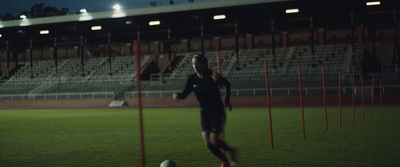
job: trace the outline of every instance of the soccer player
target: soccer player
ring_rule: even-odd
[[[208,68],[208,61],[206,57],[202,55],[194,55],[192,62],[193,68],[195,73],[189,76],[182,93],[173,93],[173,98],[179,101],[184,99],[192,92],[194,92],[200,104],[201,112],[201,123],[203,140],[211,152],[222,161],[221,167],[230,167],[230,163],[222,150],[228,151],[230,152],[232,164],[236,162],[236,158],[235,149],[230,147],[222,140],[220,138],[223,132],[226,119],[226,115],[225,108],[232,110],[232,107],[230,103],[230,93],[231,89],[230,82],[225,78]],[[222,101],[219,87],[225,86],[226,90],[225,105]]]

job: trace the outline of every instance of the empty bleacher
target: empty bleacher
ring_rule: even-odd
[[[336,87],[337,73],[342,70],[344,79],[349,78],[349,74],[353,72],[359,75],[361,73],[360,69],[351,63],[351,56],[360,54],[358,44],[354,52],[350,45],[343,43],[339,44],[316,45],[313,53],[310,46],[295,46],[276,48],[274,57],[271,48],[253,49],[240,50],[238,55],[232,50],[219,51],[221,63],[222,75],[230,80],[232,85],[232,89],[238,90],[243,89],[261,89],[265,88],[265,75],[264,60],[267,60],[270,83],[270,88],[292,88],[298,86],[298,63],[301,66],[303,82],[305,87],[317,87],[321,86],[321,82],[314,82],[322,79],[322,73],[321,68],[324,67],[327,81],[332,80],[332,82],[327,82],[327,86],[331,85]],[[89,58],[84,60],[82,67],[81,58],[61,60],[56,68],[54,60],[38,61],[33,62],[32,69],[29,63],[17,71],[14,76],[7,81],[1,84],[0,89],[2,94],[56,93],[79,92],[113,92],[121,96],[128,91],[134,91],[135,69],[135,60],[133,56],[113,56],[110,64],[108,57],[98,58]],[[185,84],[187,76],[193,73],[191,60],[193,53],[178,53],[177,56],[180,61],[171,67],[171,73],[166,74],[162,77],[152,80],[142,82],[142,87],[144,91],[166,91],[181,90]],[[209,67],[213,70],[217,71],[217,56],[218,52],[206,52],[205,56],[209,59]],[[150,56],[146,55],[142,57],[142,68],[150,60]]]
[[[125,89],[132,87],[135,76],[135,61],[132,56],[120,56],[112,58],[111,69],[108,58],[92,58],[84,60],[84,66],[83,66],[80,58],[61,60],[56,68],[54,60],[34,61],[31,68],[30,63],[27,63],[8,80],[0,84],[0,90],[1,94],[33,94],[68,93],[103,92],[113,92],[117,95],[120,94],[124,94]],[[149,59],[149,55],[142,56],[142,67],[146,64]]]

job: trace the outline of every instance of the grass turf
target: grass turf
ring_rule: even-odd
[[[371,120],[371,108],[365,107],[365,121],[362,121],[361,108],[356,108],[356,117],[354,126],[352,122],[352,109],[348,107],[342,108],[342,128],[339,128],[339,117],[338,108],[328,108],[328,132],[325,131],[325,122],[323,108],[313,107],[304,109],[306,136],[303,140],[301,113],[300,108],[272,108],[272,121],[275,149],[271,150],[267,108],[235,108],[232,112],[228,112],[228,118],[225,138],[227,143],[239,149],[239,166],[253,167],[270,166],[398,166],[400,162],[400,107],[384,107],[383,118],[380,117],[379,108],[375,108],[374,118]],[[42,167],[51,166],[97,166],[140,166],[140,150],[137,109],[75,109],[73,110],[0,110],[0,166],[38,166]],[[220,167],[220,163],[207,149],[202,142],[198,108],[180,108],[178,109],[144,109],[144,121],[146,166],[156,167],[165,159],[172,159],[181,167]]]

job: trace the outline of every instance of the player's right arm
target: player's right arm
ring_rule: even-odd
[[[187,80],[184,88],[182,92],[180,93],[175,93],[173,94],[173,98],[178,101],[181,100],[185,99],[193,90],[192,81],[191,77],[189,76]]]

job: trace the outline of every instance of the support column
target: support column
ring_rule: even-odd
[[[108,58],[109,68],[109,74],[111,77],[112,73],[112,57],[111,42],[111,34],[109,31],[108,36],[108,56],[109,60]]]
[[[393,16],[394,28],[394,42],[395,48],[394,55],[394,59],[393,59],[395,64],[398,64],[400,61],[400,51],[399,38],[398,34],[399,34],[398,30],[399,30],[400,23],[397,23],[397,17],[396,10],[393,11],[394,18]]]
[[[9,78],[9,65],[10,59],[9,61],[10,58],[9,53],[10,55],[9,50],[9,41],[6,41],[6,64],[7,74],[7,78]],[[32,63],[31,66],[32,68]]]
[[[245,48],[248,49],[246,48],[253,49],[254,41],[254,35],[252,34],[246,34],[245,41]]]
[[[314,33],[313,18],[314,17],[310,16],[310,45],[312,56],[312,67],[315,67],[316,66],[315,61],[315,48]]]
[[[313,18],[314,17],[310,16],[310,45],[311,51],[313,55],[312,61],[314,61],[311,63],[314,63],[315,52],[314,45],[314,31],[313,22]]]
[[[272,18],[271,23],[271,35],[272,47],[273,63],[273,67],[274,69],[278,68],[276,66],[276,55],[275,50],[276,52],[275,37],[275,30],[274,21]]]
[[[169,70],[173,70],[171,68],[171,59],[172,55],[171,48],[171,28],[168,28],[168,64],[169,62],[168,66]]]
[[[58,65],[58,55],[57,51],[58,53],[57,44],[57,38],[55,34],[54,40],[54,44],[53,55],[55,63],[55,71],[57,75],[58,73],[58,67],[57,69]]]
[[[357,60],[356,59],[356,54],[355,56],[356,50],[356,46],[355,29],[356,29],[354,19],[354,13],[351,13],[351,36],[352,52],[352,64],[355,65]]]
[[[323,28],[319,28],[318,31],[318,38],[319,44],[324,45],[325,43],[325,29]]]
[[[81,73],[82,77],[85,76],[84,71],[84,54],[85,56],[84,51],[84,39],[82,31],[81,33],[81,37],[80,35],[81,40],[80,44],[79,51],[81,58],[82,75]]]
[[[282,37],[282,47],[288,47],[288,31],[284,31],[281,33]]]
[[[201,30],[200,34],[201,38],[201,53],[203,56],[205,52],[204,51],[204,27],[202,22],[201,20],[200,32]]]
[[[363,43],[364,42],[365,34],[364,33],[365,31],[363,26],[359,26],[357,27],[358,37],[357,35],[358,39],[357,38],[358,42],[359,43]]]
[[[235,52],[238,57],[239,52],[238,54],[239,50],[239,46],[238,37],[239,39],[238,30],[238,24],[239,23],[235,22]]]
[[[31,74],[31,78],[33,78],[33,43],[32,38],[28,41],[30,41],[30,47],[29,45],[30,51],[29,55],[30,57],[30,62]],[[8,67],[7,68],[8,70]]]

